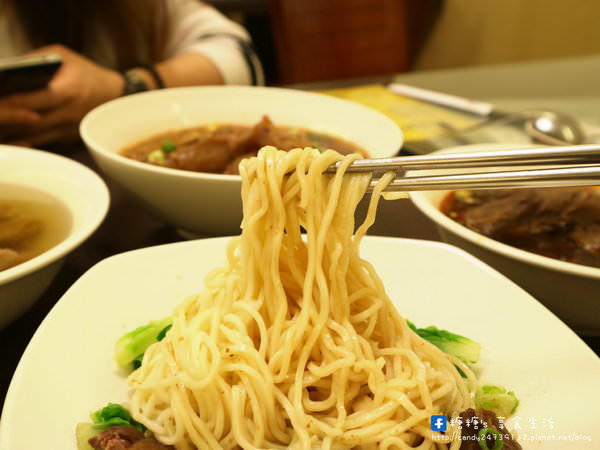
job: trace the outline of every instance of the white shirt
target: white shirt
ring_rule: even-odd
[[[170,33],[166,42],[164,60],[180,54],[194,52],[199,52],[210,58],[219,70],[226,84],[252,84],[252,70],[238,41],[230,36],[238,36],[243,41],[249,42],[249,36],[242,26],[228,19],[213,8],[196,0],[167,0],[168,12],[170,24]],[[22,30],[12,14],[1,11],[0,16],[0,57],[18,56],[33,49],[26,39]],[[89,50],[89,56],[98,64],[111,68],[116,68],[116,58],[115,45],[119,44],[112,42],[106,32],[99,28],[95,34],[95,47]],[[264,84],[264,77],[260,63],[255,54],[251,51],[248,53],[258,84]],[[140,48],[138,57],[140,61],[147,60],[147,49]]]

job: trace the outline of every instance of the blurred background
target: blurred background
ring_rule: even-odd
[[[507,0],[500,2],[473,0],[303,0],[210,0],[212,5],[245,26],[251,34],[265,68],[268,84],[288,84],[320,80],[379,75],[386,73],[444,69],[583,56],[600,53],[600,30],[596,23],[600,10],[600,2],[589,0],[566,2],[562,0]]]

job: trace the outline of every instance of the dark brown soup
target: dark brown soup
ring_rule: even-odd
[[[339,138],[305,129],[283,126],[275,126],[267,116],[263,116],[261,121],[253,126],[226,124],[203,126],[166,132],[130,146],[121,151],[123,155],[136,160],[162,166],[192,171],[233,174],[238,174],[238,165],[242,159],[256,155],[259,149],[266,145],[272,145],[282,150],[290,150],[294,148],[314,147],[321,149],[332,149],[344,154],[357,152],[366,156],[366,152],[354,144]]]
[[[443,200],[440,207],[442,212],[456,221],[475,231],[512,246],[535,253],[565,261],[596,267],[600,267],[600,189],[596,187],[589,188],[556,188],[534,189],[458,191],[450,192]]]
[[[10,268],[39,255],[62,241],[68,234],[71,224],[70,214],[65,206],[57,199],[43,192],[23,186],[0,183],[0,271]]]

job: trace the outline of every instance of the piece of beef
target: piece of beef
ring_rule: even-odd
[[[596,188],[548,188],[544,189],[527,189],[476,191],[458,191],[443,201],[441,208],[446,214],[473,230],[510,245],[546,256],[577,263],[600,267],[600,190]]]
[[[465,212],[464,219],[465,225],[486,235],[492,235],[501,233],[524,234],[536,234],[565,227],[569,223],[583,224],[598,221],[600,217],[600,196],[595,189],[567,188],[548,188],[544,189],[521,189],[509,190],[475,191],[471,192],[474,204]]]
[[[24,258],[17,252],[11,249],[5,248],[0,248],[0,271],[10,268],[22,262],[23,262]]]
[[[249,153],[237,157],[228,164],[223,173],[226,174],[233,174],[237,175],[240,173],[239,170],[239,165],[243,159],[245,159],[256,155],[256,153]]]
[[[165,445],[152,438],[147,438],[140,432],[133,427],[124,425],[118,426],[110,427],[88,441],[95,450],[173,450],[174,447]]]
[[[178,145],[176,150],[168,155],[167,162],[168,166],[185,170],[216,173],[222,173],[231,165],[231,161],[241,155],[251,154],[255,155],[260,147],[255,134],[261,134],[260,129],[267,128],[273,124],[266,117],[252,129],[231,125],[223,125],[204,135],[191,140],[182,142]]]
[[[168,166],[175,168],[186,170],[202,172],[220,173],[224,170],[231,158],[228,140],[210,137],[202,142],[194,142],[178,146],[177,150],[169,155],[167,159]]]
[[[263,146],[270,145],[282,150],[288,151],[295,148],[302,148],[312,146],[304,131],[292,132],[288,127],[276,127],[268,116],[263,116],[260,122],[253,127],[247,141],[239,149],[238,154],[251,153],[256,154]]]
[[[243,147],[240,147],[240,153],[256,152],[265,145],[274,145],[272,137],[277,129],[268,116],[263,116],[260,121],[252,129],[247,141]]]
[[[582,248],[591,253],[600,254],[600,216],[598,217],[599,223],[592,224],[582,224],[571,231],[569,236]]]
[[[0,204],[0,247],[15,248],[21,245],[27,240],[32,238],[41,231],[42,226],[40,222],[34,219],[27,214],[23,214],[16,208],[9,205]]]
[[[269,136],[273,133],[275,126],[268,116],[263,116],[260,121],[256,124],[246,133],[242,135],[239,135],[235,141],[234,156],[238,156],[246,154],[252,154],[256,155],[259,149],[268,144],[264,144],[269,141]]]
[[[484,422],[488,428],[492,428],[498,431],[502,436],[504,444],[502,450],[521,450],[523,449],[499,420],[495,413],[491,411],[483,409],[474,410],[476,409],[469,408],[460,414],[461,422],[461,429],[462,437],[460,450],[482,450],[477,439],[479,433],[483,427]],[[486,441],[489,449],[494,448],[494,439],[488,434]]]
[[[174,450],[174,447],[165,445],[152,438],[148,438],[135,442],[128,450]]]
[[[144,436],[141,432],[130,426],[121,425],[108,428],[97,435],[89,439],[90,445],[96,450],[127,450],[137,441],[144,439]]]

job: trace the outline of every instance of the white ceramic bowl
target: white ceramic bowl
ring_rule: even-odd
[[[374,157],[391,156],[402,147],[402,133],[395,123],[378,112],[358,104],[325,95],[289,89],[254,87],[219,86],[166,89],[128,96],[107,103],[93,110],[83,119],[80,129],[81,135],[96,162],[105,173],[149,210],[166,222],[180,229],[196,234],[229,235],[238,233],[242,215],[240,194],[241,180],[239,176],[192,172],[160,167],[132,160],[118,154],[125,146],[164,131],[213,123],[255,124],[266,113],[276,124],[302,127],[340,137],[359,145]]]
[[[0,145],[0,179],[3,184],[16,185],[34,189],[51,195],[62,203],[70,215],[70,228],[65,239],[40,255],[18,265],[0,272],[0,328],[4,327],[23,313],[35,302],[48,286],[60,268],[66,255],[83,242],[101,223],[107,212],[109,204],[109,194],[105,184],[96,173],[79,163],[59,155],[43,151]]]
[[[439,210],[440,202],[449,191],[423,191],[410,193],[410,197],[416,206],[435,223],[443,240],[467,251],[492,266],[522,287],[578,332],[593,335],[600,335],[600,268],[596,268],[562,261],[528,252],[499,242],[468,229],[448,217]],[[512,147],[504,144],[481,146],[464,146],[445,150],[445,152],[491,150]],[[493,320],[494,311],[488,311],[486,316]],[[500,303],[497,308],[503,308]]]

